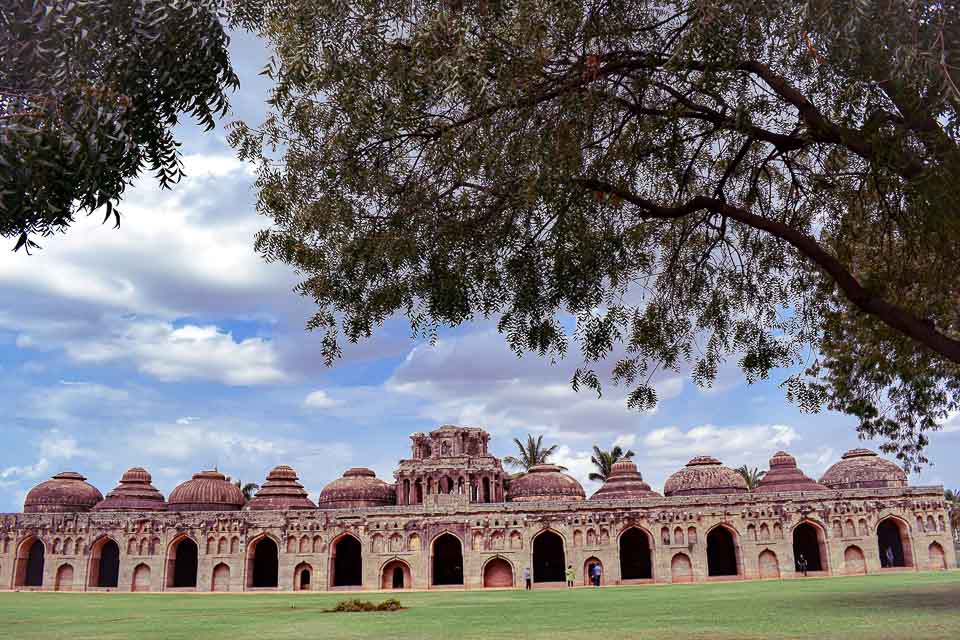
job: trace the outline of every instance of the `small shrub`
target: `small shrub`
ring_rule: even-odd
[[[396,611],[402,609],[400,601],[394,598],[390,598],[377,605],[377,610],[382,611]]]
[[[390,598],[378,604],[368,601],[357,599],[344,600],[337,603],[334,608],[327,611],[331,612],[362,612],[385,611],[397,611],[403,608],[399,600],[394,598]]]

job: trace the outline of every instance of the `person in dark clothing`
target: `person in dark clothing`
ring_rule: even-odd
[[[797,557],[797,565],[798,569],[802,572],[803,576],[807,576],[808,562],[802,553]]]
[[[532,590],[532,585],[531,572],[529,567],[525,567],[523,571],[523,575],[525,582],[525,590]]]

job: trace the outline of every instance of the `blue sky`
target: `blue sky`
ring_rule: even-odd
[[[480,426],[492,432],[495,454],[510,454],[512,437],[540,433],[560,447],[558,459],[591,490],[589,451],[594,442],[605,448],[616,442],[632,447],[642,474],[656,489],[694,454],[713,454],[727,464],[766,467],[769,456],[779,448],[793,452],[809,475],[817,477],[844,451],[858,445],[852,418],[829,412],[806,416],[787,403],[778,384],[787,374],[751,386],[744,383],[733,366],[723,369],[713,390],[698,390],[685,375],[664,374],[656,384],[662,401],[654,413],[640,414],[626,410],[623,389],[607,388],[603,398],[568,387],[576,357],[553,365],[536,357],[514,357],[491,323],[477,323],[444,333],[435,345],[412,342],[403,320],[389,322],[372,340],[345,348],[345,357],[331,369],[323,366],[318,336],[303,330],[312,306],[290,291],[297,278],[286,265],[266,264],[252,251],[253,234],[270,222],[254,213],[253,170],[235,159],[221,128],[208,134],[186,124],[180,131],[188,177],[171,191],[161,191],[148,175],[128,192],[121,206],[122,228],[99,225],[99,217],[80,219],[67,235],[44,239],[34,256],[0,251],[0,433],[0,511],[19,511],[28,488],[62,470],[80,470],[106,494],[129,466],[146,466],[164,494],[195,472],[215,465],[233,477],[259,483],[275,464],[293,464],[314,499],[323,485],[351,466],[369,466],[388,481],[397,461],[408,454],[408,434],[448,423]],[[223,124],[236,119],[259,122],[268,88],[257,74],[268,56],[256,39],[237,35],[232,50],[242,85]],[[911,481],[960,487],[960,469],[949,461],[960,455],[960,419],[955,418],[931,438],[931,466]]]

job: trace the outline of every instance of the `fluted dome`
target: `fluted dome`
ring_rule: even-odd
[[[612,465],[611,473],[602,486],[591,496],[589,500],[624,500],[658,496],[643,479],[637,468],[636,464],[629,460],[622,460]]]
[[[724,466],[718,459],[708,456],[697,456],[690,460],[686,466],[673,474],[668,478],[664,486],[664,496],[675,496],[727,494],[743,493],[747,491],[747,484],[743,477],[734,470]]]
[[[108,493],[105,499],[94,508],[95,511],[121,511],[130,512],[165,511],[167,507],[163,496],[152,484],[152,478],[149,472],[140,467],[134,467],[124,473],[117,487]]]
[[[760,481],[754,490],[763,493],[783,492],[812,491],[824,490],[825,487],[805,475],[798,467],[796,459],[791,455],[783,451],[777,451],[769,461],[769,470]]]
[[[190,480],[180,484],[170,493],[168,500],[168,508],[173,511],[238,511],[243,507],[245,500],[240,488],[226,479],[223,473],[213,470],[196,473]]]
[[[902,487],[907,486],[907,475],[899,466],[891,461],[881,458],[878,454],[862,447],[845,452],[839,461],[830,467],[820,480],[821,484],[831,489],[844,489]]]
[[[566,500],[577,501],[585,499],[585,493],[579,482],[572,477],[562,472],[559,466],[550,464],[541,464],[530,468],[527,473],[515,479],[509,485],[508,500],[515,502],[549,501]]]
[[[101,492],[91,484],[85,482],[86,478],[77,472],[68,471],[59,473],[48,480],[39,484],[29,491],[25,498],[24,507],[24,513],[52,513],[83,512],[88,511],[103,499]]]
[[[307,492],[299,481],[296,471],[288,465],[279,465],[270,471],[265,482],[260,488],[253,499],[246,505],[245,509],[254,510],[312,509],[317,507],[308,497]]]
[[[342,476],[325,486],[319,497],[318,508],[325,509],[356,508],[385,506],[395,504],[395,493],[394,488],[376,477],[375,472],[367,468],[350,468]]]

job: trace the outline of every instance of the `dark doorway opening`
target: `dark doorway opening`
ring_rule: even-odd
[[[182,538],[176,545],[173,552],[174,556],[173,578],[171,586],[175,588],[195,588],[197,584],[198,552],[197,544],[191,539],[187,538]]]
[[[446,533],[441,535],[433,542],[433,556],[432,577],[434,585],[463,585],[463,563],[462,548],[459,539],[451,534]]]
[[[736,547],[733,535],[726,527],[718,526],[711,530],[707,537],[708,576],[734,576],[738,574]]]
[[[27,551],[26,568],[24,576],[23,585],[29,587],[41,587],[43,584],[43,579],[45,559],[45,549],[43,543],[35,539],[30,544],[29,550]]]
[[[362,586],[362,559],[360,542],[352,536],[346,535],[338,540],[334,547],[333,587],[348,586]]]
[[[119,555],[120,552],[117,543],[112,540],[108,540],[100,547],[100,555],[98,563],[98,574],[96,586],[103,588],[116,588],[118,585],[120,560]]]
[[[307,569],[303,569],[300,574],[300,579],[299,586],[300,590],[309,590],[311,582],[311,572]]]
[[[797,570],[802,570],[800,563],[801,555],[806,561],[806,567],[807,571],[823,571],[823,561],[820,548],[819,532],[818,528],[809,523],[801,523],[794,529],[793,536],[793,551]]]
[[[397,589],[404,589],[404,573],[402,567],[397,566],[393,569],[392,576],[392,588]]]
[[[565,582],[565,556],[563,540],[559,535],[551,531],[545,531],[534,539],[533,548],[534,582]]]
[[[253,556],[252,565],[252,580],[251,587],[256,588],[274,588],[278,586],[278,564],[279,552],[277,544],[272,538],[264,537],[254,543],[251,552]]]
[[[901,567],[910,566],[905,555],[905,547],[903,538],[901,528],[896,520],[889,518],[881,522],[878,527],[877,532],[878,543],[880,559],[882,567]],[[890,557],[888,557],[888,549],[892,551],[892,563]]]
[[[635,528],[631,528],[620,537],[620,556],[621,578],[626,580],[635,579],[652,579],[652,567],[649,536],[642,530]]]

